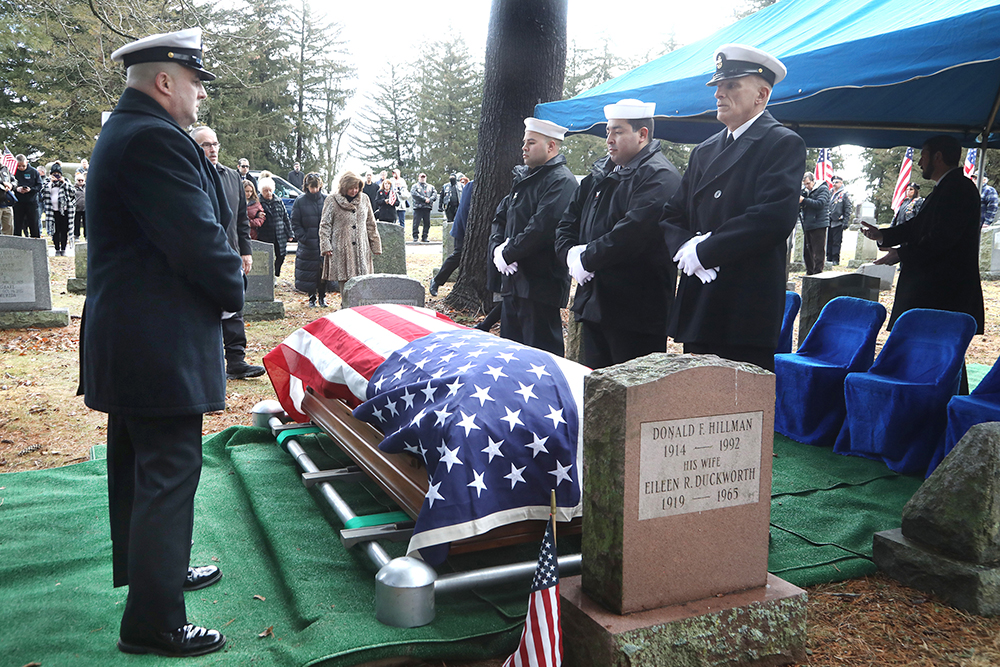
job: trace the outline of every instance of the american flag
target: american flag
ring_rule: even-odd
[[[486,532],[496,527],[528,519],[545,520],[550,516],[550,490],[555,488],[557,519],[567,521],[581,514],[582,408],[583,380],[589,369],[573,362],[478,330],[436,332],[417,339],[390,355],[373,375],[368,387],[368,400],[353,411],[355,416],[374,425],[386,435],[379,448],[388,452],[408,452],[424,462],[430,483],[408,547],[434,566],[445,559],[450,542]]]
[[[469,330],[433,310],[403,305],[381,304],[344,309],[321,318],[294,332],[264,357],[263,362],[283,409],[296,421],[304,422],[310,419],[300,410],[306,387],[312,387],[325,398],[339,398],[352,408],[366,400],[369,380],[380,364],[394,352],[416,338],[444,330]]]
[[[7,168],[12,175],[16,172],[17,163],[15,157],[5,146],[4,151],[2,157],[2,162],[3,166]]]
[[[815,169],[815,179],[817,183],[825,181],[828,185],[832,185],[833,170],[831,154],[831,149],[820,149]]]
[[[560,667],[562,660],[562,639],[560,623],[560,603],[558,566],[555,545],[553,520],[550,520],[541,545],[538,561],[531,589],[525,625],[518,648],[505,662],[503,667]]]
[[[970,147],[967,151],[966,159],[964,163],[963,172],[966,177],[975,180],[976,168],[976,163],[978,150]]]
[[[900,170],[894,190],[891,206],[894,212],[899,208],[906,196],[906,188],[910,181],[912,170],[913,148],[907,148]]]

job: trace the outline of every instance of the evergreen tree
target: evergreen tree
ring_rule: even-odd
[[[377,79],[376,91],[370,95],[366,105],[354,116],[351,137],[352,152],[373,167],[389,169],[396,166],[405,171],[414,165],[414,98],[407,70],[390,61],[386,64],[383,72]]]
[[[461,35],[427,44],[422,51],[416,74],[417,83],[413,107],[416,123],[410,124],[419,146],[420,161],[416,168],[426,172],[431,183],[444,183],[451,172],[474,172],[480,111],[482,106],[482,73],[480,67],[473,61]]]

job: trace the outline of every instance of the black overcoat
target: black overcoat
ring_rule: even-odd
[[[87,186],[88,280],[82,339],[82,381],[86,406],[103,412],[151,417],[195,414],[224,409],[226,380],[220,317],[223,311],[237,312],[243,308],[243,282],[240,257],[228,242],[224,225],[231,215],[217,173],[202,150],[153,98],[128,87],[102,130],[92,154]]]
[[[805,144],[797,134],[783,127],[766,110],[735,143],[723,152],[727,129],[708,139],[693,150],[680,189],[663,208],[660,225],[671,256],[694,234],[712,232],[712,236],[698,245],[698,257],[705,268],[719,267],[717,279],[705,285],[695,276],[681,276],[671,317],[670,336],[682,343],[776,347],[782,321],[786,287],[785,279],[786,241],[797,220],[802,179],[805,168]]]
[[[258,229],[258,240],[264,242],[272,244],[276,256],[286,256],[288,239],[291,234],[291,229],[286,208],[282,199],[274,194],[270,200],[265,199],[262,195],[259,199],[266,217],[263,224]]]
[[[899,246],[900,271],[888,326],[890,330],[898,317],[907,310],[914,308],[927,308],[967,313],[977,320],[977,333],[984,333],[984,305],[979,269],[980,211],[980,194],[974,182],[964,176],[960,168],[955,168],[943,176],[932,192],[926,197],[918,215],[893,227],[882,229],[883,246]]]
[[[308,192],[296,198],[292,206],[291,227],[297,243],[295,266],[295,290],[309,294],[315,293],[321,276],[323,262],[320,254],[319,233],[322,212],[326,197],[322,192],[313,193]]]
[[[488,262],[493,263],[494,249],[508,239],[503,255],[508,265],[517,262],[519,268],[513,275],[503,276],[501,293],[565,308],[569,294],[570,278],[565,263],[557,259],[555,251],[555,229],[577,189],[577,180],[568,167],[564,156],[557,155],[533,171],[523,164],[515,167],[511,192],[502,201],[494,218],[489,248]]]
[[[676,276],[676,266],[670,259],[657,226],[663,204],[674,194],[681,181],[680,173],[661,152],[659,140],[653,140],[617,172],[609,156],[598,160],[582,182],[557,228],[556,237],[556,253],[564,264],[570,248],[584,243],[587,247],[581,258],[584,269],[595,273],[594,278],[577,288],[572,308],[577,319],[606,324],[624,330],[665,336]]]

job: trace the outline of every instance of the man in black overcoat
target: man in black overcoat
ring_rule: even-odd
[[[961,146],[954,138],[942,135],[927,140],[922,148],[919,163],[924,178],[935,181],[936,185],[914,217],[889,228],[879,229],[862,221],[862,232],[889,252],[874,264],[900,264],[900,274],[897,283],[892,311],[887,326],[889,331],[902,313],[913,308],[926,308],[966,313],[977,319],[977,334],[984,333],[984,304],[979,270],[980,194],[974,182],[965,176],[960,168]]]
[[[243,275],[248,275],[252,267],[252,252],[250,230],[246,210],[246,200],[241,177],[237,171],[219,163],[220,142],[215,131],[207,126],[199,126],[191,131],[191,136],[203,150],[210,163],[218,171],[225,198],[231,213],[226,225],[227,238],[230,245],[241,255]],[[222,322],[227,379],[247,379],[261,376],[266,372],[263,366],[248,364],[244,358],[247,343],[243,312],[223,313]]]
[[[502,276],[501,336],[561,356],[565,353],[560,309],[566,305],[569,293],[570,278],[555,251],[555,229],[577,188],[577,181],[559,151],[567,129],[554,123],[534,118],[526,118],[522,149],[523,164],[515,167],[511,191],[502,201],[496,212],[489,246],[490,258]]]
[[[661,205],[675,192],[681,181],[679,172],[661,152],[659,141],[652,138],[655,104],[628,99],[605,107],[609,155],[595,162],[589,175],[583,180],[556,230],[556,252],[578,284],[573,305],[576,320],[582,323],[583,363],[593,368],[600,368],[666,349],[668,318],[677,274],[657,227]]]
[[[201,66],[201,30],[197,28],[143,38],[119,49],[111,57],[127,66],[127,86],[95,145],[88,187],[88,289],[82,329],[82,386],[87,407],[108,413],[108,476],[114,586],[129,585],[118,645],[123,652],[181,656],[198,655],[221,649],[226,640],[219,632],[187,623],[183,592],[213,583],[222,576],[216,567],[189,568],[195,496],[201,468],[202,414],[225,408],[225,378],[221,321],[222,313],[242,310],[244,285],[240,257],[227,240],[225,225],[231,215],[217,171],[184,129],[195,122],[200,101],[206,97],[202,81],[216,78]]]
[[[786,240],[797,221],[802,176],[805,169],[805,144],[799,136],[776,121],[765,109],[774,85],[784,77],[786,71],[780,61],[754,47],[728,44],[716,50],[716,73],[707,85],[716,86],[717,116],[727,127],[693,149],[680,189],[663,207],[660,225],[666,243],[682,274],[670,320],[670,334],[690,354],[713,354],[736,361],[747,361],[772,371],[784,309]]]

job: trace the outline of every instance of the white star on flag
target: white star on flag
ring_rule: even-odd
[[[545,445],[545,444],[549,437],[539,438],[538,434],[532,433],[533,438],[533,442],[526,444],[525,447],[532,450],[533,454],[531,458],[535,458],[539,452],[549,453]]]
[[[489,394],[489,387],[484,388],[474,385],[477,391],[471,395],[471,397],[479,400],[482,408],[486,401],[495,401]]]
[[[551,376],[551,374],[544,369],[546,368],[542,365],[538,365],[532,364],[531,365],[527,372],[536,374],[537,378],[540,379],[544,376]]]
[[[473,470],[474,476],[475,477],[474,481],[467,484],[468,487],[476,488],[477,492],[477,497],[481,497],[483,491],[487,489],[486,485],[483,479],[485,473],[480,473]]]
[[[504,406],[506,412],[506,416],[499,418],[503,421],[508,421],[510,429],[512,432],[515,425],[523,425],[523,423],[519,417],[521,410],[511,412],[510,409]]]
[[[489,445],[481,451],[489,455],[489,463],[491,463],[494,457],[504,457],[504,456],[499,447],[503,444],[504,440],[495,441],[491,438],[488,437]]]
[[[451,472],[452,466],[456,464],[461,465],[465,465],[457,456],[459,449],[457,446],[454,450],[444,447],[444,451],[440,460],[440,463],[447,465],[448,472]]]
[[[556,469],[548,472],[550,475],[554,475],[556,478],[556,488],[563,481],[572,482],[571,476],[567,473],[572,469],[572,464],[564,466],[556,459]]]
[[[474,423],[475,413],[471,415],[466,415],[464,411],[460,411],[462,415],[463,419],[457,423],[457,426],[465,428],[465,435],[468,436],[471,430],[480,430],[480,427]]]
[[[437,500],[446,500],[438,491],[442,483],[441,481],[436,484],[431,484],[426,492],[425,497],[429,504],[429,507],[433,507],[434,502]]]
[[[451,384],[444,385],[449,389],[448,397],[456,396],[459,389],[460,389],[465,385],[457,379]]]
[[[530,398],[538,398],[533,391],[534,385],[525,385],[518,381],[520,388],[513,393],[521,394],[526,404]]]
[[[493,376],[495,381],[499,380],[500,377],[509,377],[503,372],[501,367],[487,366],[488,370],[483,373],[485,374]]]
[[[567,423],[563,416],[563,409],[555,409],[552,405],[549,406],[550,412],[547,416],[546,414],[545,417],[553,421],[553,428],[557,428],[560,423]]]
[[[405,409],[413,409],[413,399],[415,398],[415,394],[409,394],[409,389],[408,387],[404,389],[404,392],[401,397],[405,404]]]
[[[431,387],[431,381],[428,381],[426,387],[419,390],[425,395],[425,403],[433,401],[433,398],[436,391],[436,387]]]
[[[515,487],[518,482],[526,483],[521,473],[526,469],[527,466],[518,468],[513,464],[511,464],[511,472],[503,478],[511,480],[511,490]]]
[[[497,358],[501,358],[508,363],[516,359],[513,353],[501,353],[503,352],[497,354]]]
[[[396,401],[387,401],[386,405],[385,407],[389,410],[390,414],[394,417],[398,416],[397,403]]]
[[[436,425],[443,425],[446,419],[454,413],[448,412],[446,408],[439,410],[435,410],[434,413],[437,417]]]

